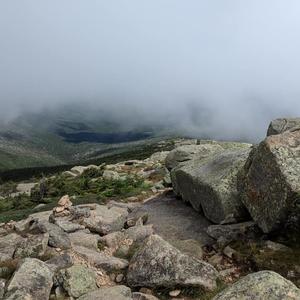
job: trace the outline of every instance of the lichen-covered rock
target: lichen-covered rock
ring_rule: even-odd
[[[53,283],[52,276],[53,278],[53,274],[47,265],[43,262],[37,259],[33,258],[26,258],[23,262],[15,272],[7,287],[7,290],[5,295],[5,299],[14,299],[19,300],[23,299],[38,300],[48,300]]]
[[[274,272],[270,271],[262,271],[256,273],[250,274],[240,280],[214,297],[213,300],[295,300],[300,299],[300,290],[291,282],[282,277],[278,274]]]
[[[113,207],[109,208],[104,205],[96,205],[96,209],[92,211],[90,217],[83,220],[83,225],[91,231],[99,233],[103,235],[108,234],[108,233],[121,230],[124,226],[128,213],[127,209],[119,207]]]
[[[116,300],[132,300],[130,287],[129,289],[128,287],[121,285],[117,285],[119,286],[105,287],[101,287],[101,288],[94,291],[86,294],[80,297],[78,300],[109,300],[107,299]]]
[[[69,296],[77,298],[89,292],[97,289],[96,280],[96,274],[90,269],[82,265],[75,265],[69,268],[61,270],[58,276],[58,280],[62,285],[64,289],[68,292]]]
[[[174,247],[165,241],[160,237],[152,234],[138,250],[131,259],[127,275],[127,282],[130,287],[140,287],[144,286],[151,287],[165,287],[186,286],[197,286],[209,290],[213,290],[216,286],[217,271],[212,266],[207,263],[184,254]]]
[[[49,236],[48,232],[44,234],[36,235],[30,235],[25,239],[18,243],[16,249],[14,253],[14,258],[25,258],[27,257],[38,258],[44,255],[47,248]]]
[[[267,135],[267,136],[279,134],[289,130],[295,127],[300,126],[300,118],[279,118],[272,121],[271,122],[268,128]]]
[[[250,151],[250,144],[242,144],[241,149],[227,150],[221,153],[217,153],[208,157],[198,157],[191,160],[183,165],[176,168],[171,171],[172,180],[173,184],[176,188],[176,192],[180,194],[184,201],[190,202],[194,209],[198,211],[203,211],[206,217],[214,223],[230,223],[245,219],[247,215],[246,209],[240,200],[237,189],[237,178],[238,174],[243,167],[246,161]]]
[[[24,239],[19,235],[15,233],[11,233],[0,238],[0,262],[2,262],[13,258],[14,253],[16,248],[17,248],[18,243],[22,242]]]
[[[254,220],[265,233],[269,232],[276,229],[282,224],[286,222],[291,215],[299,217],[300,185],[300,129],[285,131],[281,134],[269,136],[256,147],[252,150],[239,180],[239,188],[242,200]]]

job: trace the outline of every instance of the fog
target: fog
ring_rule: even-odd
[[[0,6],[0,115],[2,120],[10,119],[25,112],[33,112],[66,104],[80,103],[93,108],[102,109],[113,117],[120,117],[122,121],[140,123],[146,122],[161,123],[192,135],[231,139],[257,139],[264,135],[269,121],[274,117],[300,116],[300,2],[296,0],[253,0],[249,1],[231,0],[226,1],[178,0],[113,0],[109,1],[95,0],[25,0],[1,0]]]

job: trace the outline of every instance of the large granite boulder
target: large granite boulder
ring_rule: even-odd
[[[279,300],[293,300],[300,299],[300,290],[291,282],[282,277],[278,274],[274,272],[270,271],[263,271],[251,274],[250,274],[240,280],[214,297],[213,300]]]
[[[183,165],[177,167],[171,171],[172,182],[175,187],[176,193],[180,194],[184,201],[190,202],[194,209],[198,211],[203,211],[206,217],[214,223],[230,223],[239,221],[247,218],[247,212],[239,197],[237,189],[237,177],[240,171],[243,167],[248,157],[250,150],[250,144],[243,144],[239,149],[235,148],[220,152],[204,158],[198,156]]]
[[[267,136],[279,134],[289,130],[293,128],[294,127],[299,127],[300,125],[300,118],[279,118],[272,121],[271,122],[268,128],[267,135]]]
[[[267,233],[277,228],[288,220],[290,216],[300,216],[299,208],[300,194],[300,129],[292,129],[281,134],[269,136],[256,147],[252,150],[239,180],[239,188],[242,200],[253,218],[264,232]]]
[[[127,282],[130,287],[142,287],[144,286],[153,288],[158,287],[166,287],[170,288],[178,286],[194,286],[209,290],[216,288],[217,271],[209,264],[205,262],[184,254],[157,235],[151,235],[137,251],[131,259],[127,275]]]
[[[15,272],[7,287],[7,290],[5,295],[5,299],[9,299],[22,300],[26,299],[35,300],[48,300],[51,290],[53,283],[53,274],[47,264],[37,259],[33,258],[26,258],[23,262]]]

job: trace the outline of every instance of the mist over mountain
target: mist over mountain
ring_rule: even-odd
[[[0,2],[0,38],[1,42],[0,63],[0,110],[1,120],[11,120],[26,112],[39,113],[45,109],[61,108],[65,105],[80,103],[96,112],[101,111],[120,122],[123,126],[159,124],[199,137],[206,136],[213,138],[257,140],[263,136],[267,123],[274,117],[299,115],[300,111],[299,99],[300,47],[299,37],[300,31],[300,3],[295,0],[285,2],[274,0],[241,2],[233,0],[222,3],[218,1],[190,1],[186,3],[178,0],[154,1],[119,1],[115,2],[70,0],[45,2],[30,0],[25,2],[5,1]]]

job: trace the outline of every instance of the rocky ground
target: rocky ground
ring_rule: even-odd
[[[74,182],[91,169],[98,170],[86,184],[89,192],[96,190],[106,195],[112,195],[112,184],[119,184],[133,175],[143,179],[143,188],[134,185],[135,195],[122,198],[112,197],[106,201],[94,203],[74,204],[76,198],[66,195],[60,198],[53,209],[33,213],[26,219],[1,223],[0,228],[0,299],[101,299],[137,299],[141,300],[170,299],[212,299],[216,300],[243,299],[248,300],[271,299],[300,299],[299,201],[300,187],[300,157],[299,153],[300,135],[293,118],[292,122],[275,121],[270,125],[268,137],[257,146],[239,143],[208,141],[180,140],[172,152],[159,152],[144,160],[128,161],[111,165],[76,167],[62,175]],[[29,190],[23,184],[22,189],[27,193],[35,188]],[[280,126],[284,124],[294,124],[292,128]]]

